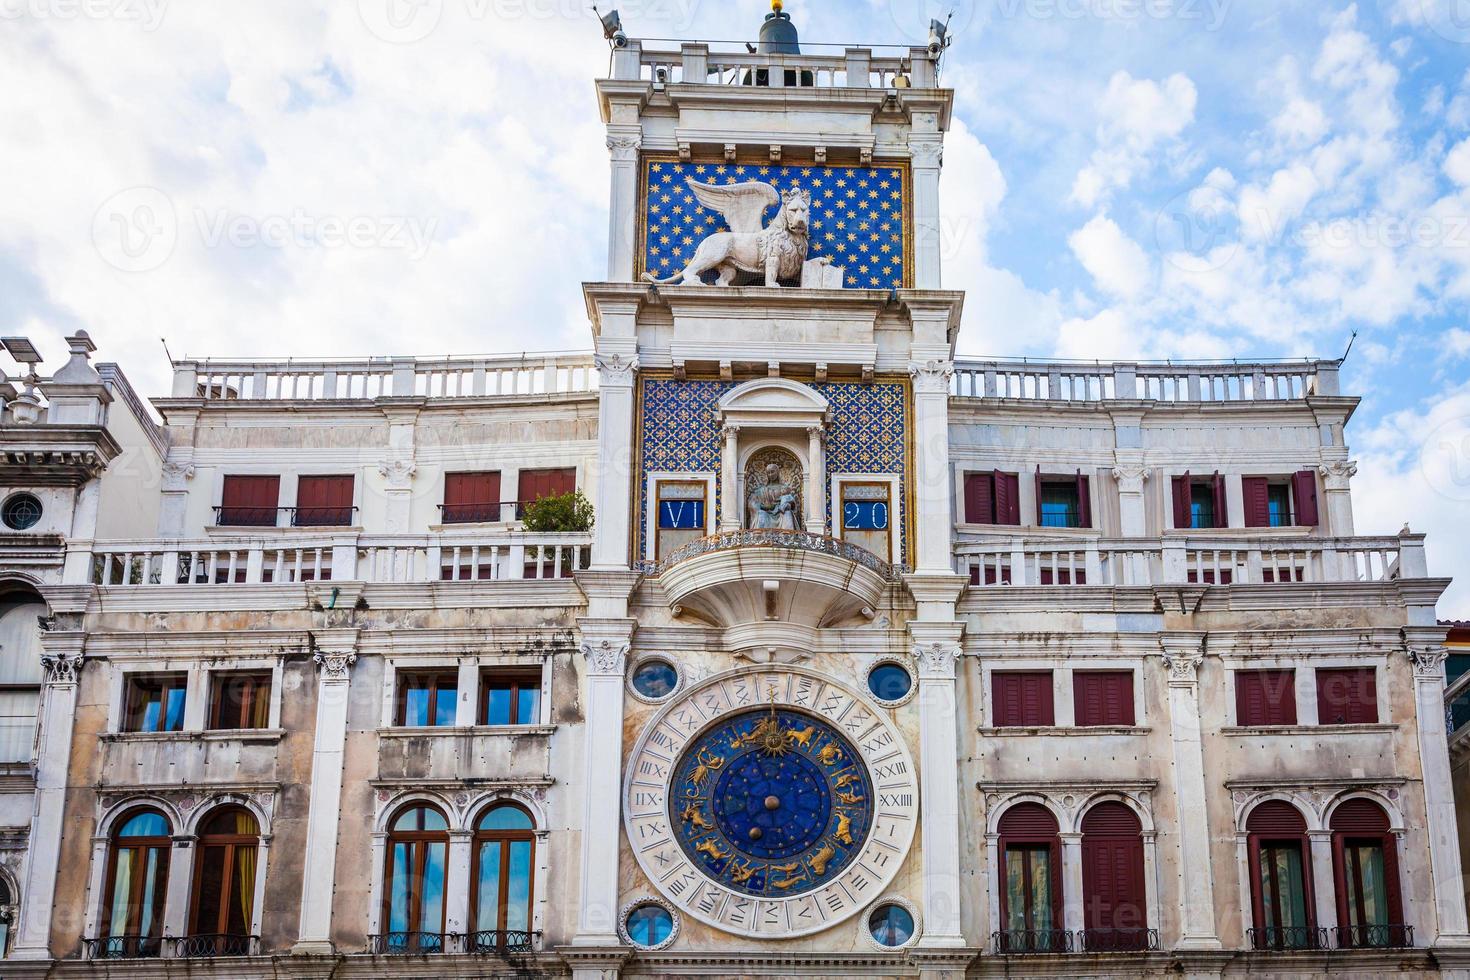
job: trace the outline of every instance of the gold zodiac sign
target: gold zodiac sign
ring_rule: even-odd
[[[837,777],[833,785],[835,790],[841,790],[846,788],[851,785],[860,783],[859,776],[852,772],[846,772]]]
[[[830,844],[825,844],[811,858],[809,863],[813,873],[820,877],[825,874],[828,864],[835,855],[835,848]]]
[[[704,853],[710,861],[718,861],[730,856],[728,852],[722,852],[713,838],[709,838],[699,844],[694,848],[696,852]]]
[[[860,795],[838,791],[835,795],[838,800],[847,805],[854,805],[859,803],[863,800]]]
[[[684,821],[693,825],[696,830],[702,831],[714,829],[714,826],[705,819],[702,814],[693,802],[687,804],[681,816]]]
[[[717,771],[722,768],[725,763],[725,759],[713,755],[708,748],[701,748],[697,755],[698,763],[691,777],[691,782],[697,786],[701,784],[706,779],[710,772]]]
[[[824,765],[829,767],[833,765],[844,757],[842,750],[835,743],[829,742],[818,752],[819,761]]]
[[[731,878],[734,883],[741,884],[747,883],[754,874],[760,867],[751,862],[747,862],[743,866],[738,859],[731,863],[729,867]]]
[[[732,740],[731,749],[738,749],[747,745],[756,745],[765,756],[782,756],[788,753],[795,738],[792,732],[783,728],[777,716],[774,698],[776,693],[772,690],[769,716],[763,719],[747,734]]]
[[[802,730],[788,729],[787,734],[794,743],[798,744],[804,749],[809,749],[811,741],[815,733],[815,726],[809,726]]]
[[[851,833],[851,817],[845,811],[837,810],[838,824],[834,836],[842,843],[849,846],[853,844],[854,840]]]
[[[799,861],[791,864],[771,867],[771,871],[785,873],[788,877],[778,880],[769,881],[772,887],[784,890],[789,889],[793,886],[808,880],[805,868]]]

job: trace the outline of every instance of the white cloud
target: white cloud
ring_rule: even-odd
[[[1352,5],[1334,18],[1313,70],[1313,78],[1325,82],[1345,100],[1346,111],[1343,121],[1346,125],[1370,134],[1382,134],[1398,127],[1399,111],[1394,92],[1399,79],[1398,69],[1379,57],[1369,36],[1356,29],[1357,9]]]
[[[1298,97],[1290,100],[1271,122],[1271,128],[1281,140],[1293,145],[1304,145],[1316,143],[1329,130],[1329,122],[1320,105],[1313,101]]]
[[[1113,190],[1127,187],[1135,177],[1154,162],[1151,155],[1157,149],[1176,140],[1194,118],[1197,96],[1195,85],[1186,75],[1175,73],[1160,83],[1147,79],[1134,79],[1128,72],[1120,70],[1113,75],[1099,101],[1098,110],[1101,119],[1097,134],[1097,146],[1088,163],[1075,177],[1071,194],[1072,200],[1085,207],[1093,207]]]
[[[1266,186],[1252,185],[1241,190],[1237,213],[1246,238],[1257,240],[1279,239],[1284,233],[1286,224],[1301,214],[1319,188],[1317,178],[1308,167],[1302,164],[1276,171]]]
[[[1148,285],[1151,275],[1149,258],[1140,245],[1129,237],[1108,217],[1099,214],[1069,237],[1068,243],[1074,254],[1100,288],[1113,295],[1127,299],[1137,298]]]
[[[1462,187],[1470,188],[1470,138],[1456,145],[1446,157],[1443,167],[1445,174]]]
[[[1463,357],[1470,356],[1470,331],[1462,328],[1451,328],[1442,337],[1443,345],[1448,352],[1457,357]]]

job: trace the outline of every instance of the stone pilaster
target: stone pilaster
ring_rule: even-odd
[[[628,282],[633,280],[634,268],[635,220],[638,196],[638,178],[637,167],[641,142],[641,127],[637,125],[620,125],[608,127],[607,145],[611,162],[610,186],[608,280],[612,282]]]
[[[1319,469],[1322,480],[1325,499],[1328,531],[1332,537],[1349,537],[1355,534],[1350,481],[1357,471],[1357,463],[1342,459],[1322,465]]]
[[[931,574],[949,574],[953,572],[952,533],[952,489],[950,485],[948,404],[950,384],[955,369],[952,361],[929,360],[910,364],[914,393],[914,426],[916,477],[913,495],[917,512],[916,554],[909,557],[916,571]]]
[[[1118,486],[1120,513],[1120,532],[1123,537],[1143,537],[1147,535],[1145,485],[1150,472],[1141,462],[1119,461],[1112,472]]]
[[[11,957],[18,960],[49,960],[49,936],[64,825],[64,810],[80,673],[82,668],[85,633],[68,631],[42,634],[44,680],[38,714],[38,745],[36,767],[36,786],[18,918]]]
[[[299,939],[292,951],[299,954],[332,954],[331,930],[335,868],[352,666],[356,663],[357,629],[321,631],[312,636],[319,673],[312,772],[305,853],[303,863]]]
[[[910,138],[911,166],[914,195],[914,287],[920,289],[941,289],[942,230],[939,203],[939,190],[943,151],[941,134],[917,136]]]
[[[1435,933],[1429,945],[1470,946],[1455,807],[1451,775],[1444,699],[1447,650],[1443,644],[1444,628],[1410,628],[1404,630],[1405,648],[1413,671],[1416,716],[1427,832],[1436,908]]]
[[[1204,634],[1177,632],[1163,635],[1160,640],[1168,676],[1170,728],[1174,762],[1179,831],[1183,904],[1178,950],[1219,950],[1222,944],[1217,936],[1201,728],[1198,672],[1204,660]]]
[[[600,570],[620,570],[629,568],[629,540],[635,495],[632,485],[634,385],[638,368],[638,356],[615,353],[600,353],[595,357],[599,375],[599,450],[595,500],[596,522],[592,555],[592,568]]]

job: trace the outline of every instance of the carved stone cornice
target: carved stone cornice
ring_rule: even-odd
[[[1325,491],[1346,491],[1350,489],[1350,480],[1356,475],[1358,467],[1355,461],[1342,460],[1326,463],[1319,467],[1319,471],[1323,479]]]
[[[631,387],[639,367],[639,360],[637,356],[627,356],[619,354],[596,355],[594,361],[599,374],[599,382],[602,387]]]
[[[953,361],[930,360],[922,362],[911,362],[909,371],[913,379],[915,391],[920,394],[948,394],[955,369]]]

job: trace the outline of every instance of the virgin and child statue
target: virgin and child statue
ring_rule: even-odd
[[[793,531],[797,530],[799,492],[797,487],[785,481],[782,476],[781,467],[773,462],[764,467],[764,482],[755,482],[747,501],[747,526],[753,529],[775,529]]]

